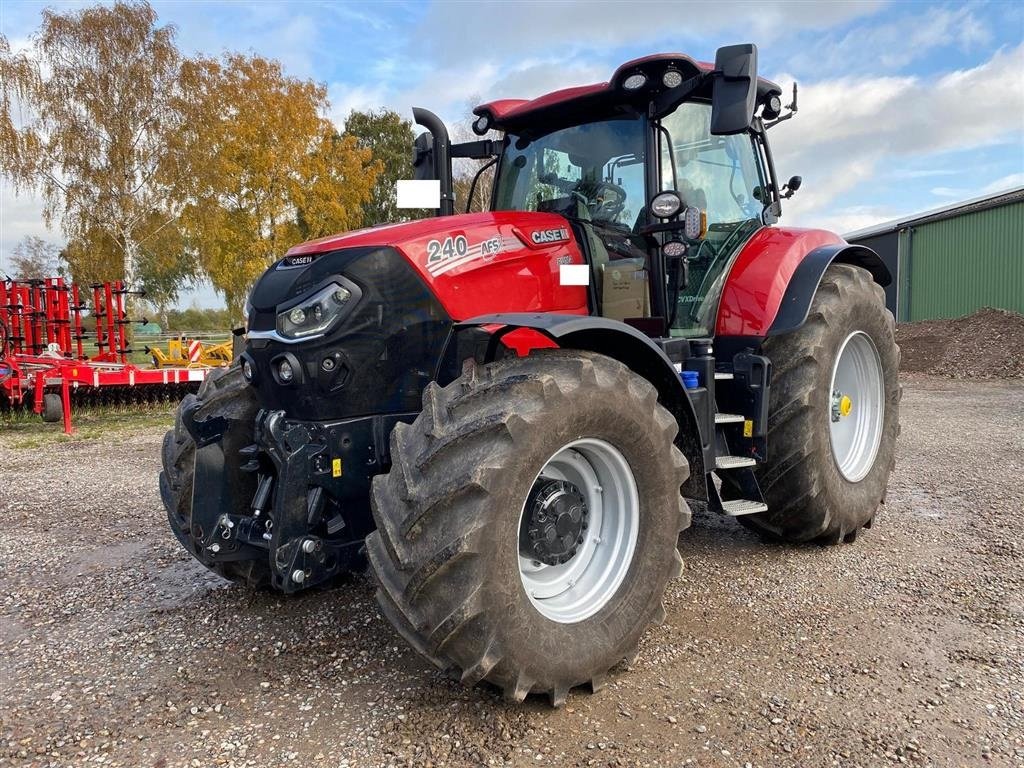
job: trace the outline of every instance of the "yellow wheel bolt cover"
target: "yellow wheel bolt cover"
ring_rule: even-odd
[[[839,405],[839,412],[842,417],[846,417],[851,413],[853,404],[852,400],[848,395],[843,395],[840,400]]]

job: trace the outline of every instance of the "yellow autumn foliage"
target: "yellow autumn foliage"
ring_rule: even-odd
[[[328,105],[324,86],[285,76],[276,61],[230,53],[222,59],[200,58],[184,62],[178,108],[184,117],[183,127],[174,138],[177,160],[166,169],[184,206],[179,224],[189,243],[196,247],[199,263],[214,285],[224,295],[230,310],[239,310],[253,281],[294,243],[354,228],[362,223],[362,205],[370,198],[380,167],[368,149],[359,149],[354,138],[338,136],[332,123],[322,115]]]

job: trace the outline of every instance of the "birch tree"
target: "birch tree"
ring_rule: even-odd
[[[107,242],[117,255],[121,274],[107,275],[107,279],[123,278],[128,285],[135,283],[142,249],[161,238],[161,233],[178,218],[169,192],[175,181],[164,173],[170,138],[177,130],[181,119],[173,104],[178,89],[181,61],[172,26],[157,26],[156,13],[147,2],[118,2],[110,6],[97,6],[63,14],[47,8],[29,50],[17,51],[0,35],[0,169],[18,190],[41,194],[47,224],[58,222],[70,243]]]

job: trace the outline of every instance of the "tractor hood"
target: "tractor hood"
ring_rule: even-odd
[[[441,217],[349,233],[298,245],[265,272],[249,295],[246,346],[243,356],[262,408],[285,411],[292,419],[345,419],[377,414],[415,413],[419,408],[422,390],[436,375],[453,322],[490,313],[540,311],[587,314],[587,286],[562,284],[562,265],[584,263],[568,221],[556,214],[503,212]]]
[[[585,264],[567,219],[551,213],[500,211],[439,217],[371,228],[314,240],[293,247],[271,270],[311,268],[324,256],[341,250],[390,248],[398,252],[429,287],[452,319],[459,320],[486,313],[510,311],[587,312],[587,286],[561,284],[561,265]]]

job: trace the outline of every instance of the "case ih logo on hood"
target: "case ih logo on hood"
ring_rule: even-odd
[[[554,228],[556,229],[535,230],[530,236],[533,243],[540,245],[565,241],[569,239],[569,234],[566,228]]]
[[[317,253],[315,254],[306,254],[287,256],[278,264],[278,268],[284,268],[309,265],[322,254]]]

